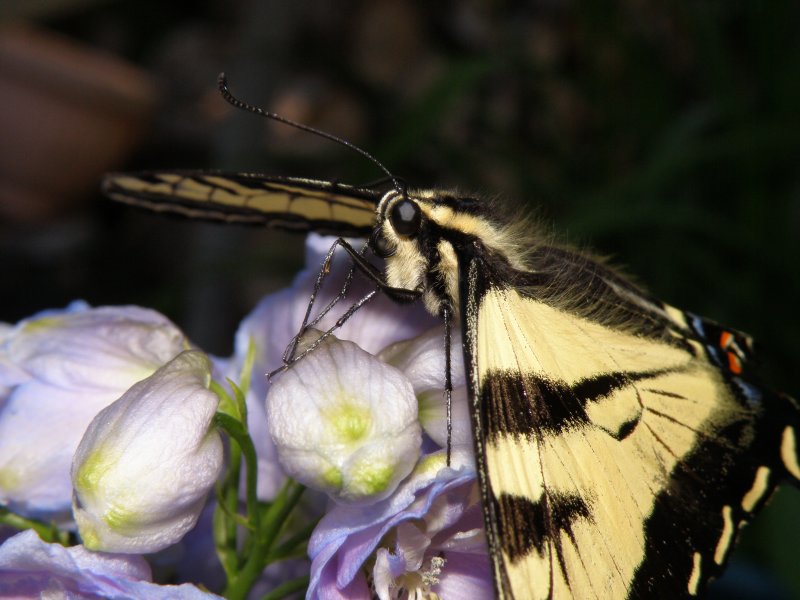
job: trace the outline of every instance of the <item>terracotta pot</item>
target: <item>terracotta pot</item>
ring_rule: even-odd
[[[120,164],[142,138],[156,105],[155,87],[146,73],[119,59],[66,38],[29,27],[0,27],[0,218],[15,221],[41,220],[66,211],[84,198],[91,198],[102,174]]]

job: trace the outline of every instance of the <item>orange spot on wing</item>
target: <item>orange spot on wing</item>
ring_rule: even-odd
[[[738,356],[732,352],[727,352],[729,368],[734,374],[740,374],[742,371],[742,367],[741,362]]]
[[[733,340],[733,335],[729,332],[723,331],[720,336],[720,347],[726,350]]]

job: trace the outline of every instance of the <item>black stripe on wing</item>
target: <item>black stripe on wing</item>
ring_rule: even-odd
[[[597,374],[571,384],[530,374],[508,371],[487,373],[480,394],[481,421],[486,425],[486,441],[509,435],[529,439],[542,434],[559,434],[567,429],[589,425],[590,419],[586,412],[587,404],[601,400],[616,391],[632,385],[636,382],[668,373],[668,368],[638,372],[614,372]],[[636,424],[637,418],[620,424],[611,434],[618,439],[624,438]]]
[[[379,191],[326,181],[247,174],[231,174],[207,172],[145,172],[129,174],[109,174],[104,179],[102,188],[104,193],[114,200],[158,212],[167,212],[190,218],[274,227],[294,231],[316,231],[320,233],[347,236],[367,236],[374,227],[375,209],[381,195]]]
[[[765,391],[760,393],[762,406],[754,420],[745,419],[733,423],[712,437],[701,438],[692,453],[677,464],[671,475],[671,486],[661,491],[656,498],[653,510],[645,522],[645,534],[648,541],[647,552],[632,581],[629,598],[678,598],[699,595],[709,582],[724,570],[737,539],[741,526],[750,521],[765,504],[781,482],[789,481],[798,486],[798,458],[796,445],[786,445],[787,434],[795,437],[800,430],[796,403],[785,395]]]

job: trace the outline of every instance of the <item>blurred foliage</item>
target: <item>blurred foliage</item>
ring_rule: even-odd
[[[124,169],[189,167],[247,170],[364,182],[381,176],[374,166],[351,152],[305,134],[230,111],[215,94],[216,72],[226,69],[233,91],[247,100],[344,137],[367,149],[413,186],[447,185],[525,203],[565,238],[611,256],[660,298],[750,332],[762,343],[767,379],[798,397],[800,389],[795,376],[800,292],[800,76],[800,4],[794,1],[699,0],[691,2],[600,1],[535,3],[481,0],[431,3],[378,0],[259,2],[120,0],[46,22],[48,26],[142,64],[160,79],[163,107],[144,148]],[[263,292],[281,285],[300,263],[301,244],[274,232],[238,231],[166,220],[97,201],[81,217],[84,231],[57,259],[11,244],[21,262],[3,271],[17,293],[3,303],[9,320],[82,294],[93,302],[137,302],[163,309],[210,350],[228,352],[235,324]],[[781,578],[800,598],[800,574],[793,566],[791,541],[800,533],[797,493],[789,503],[782,496],[745,538],[750,555],[779,569]]]

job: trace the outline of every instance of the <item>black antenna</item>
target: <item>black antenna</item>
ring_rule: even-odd
[[[404,186],[401,186],[399,181],[380,161],[363,149],[346,140],[321,130],[294,121],[282,116],[251,105],[235,97],[229,90],[225,73],[221,72],[218,77],[218,88],[223,98],[234,107],[248,111],[261,116],[319,136],[339,144],[357,152],[377,166],[388,176],[396,190],[405,196],[406,191]]]

